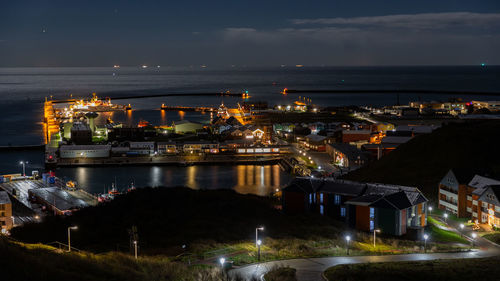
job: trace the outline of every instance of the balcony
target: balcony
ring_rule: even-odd
[[[458,194],[442,189],[440,189],[439,192],[447,197],[454,198],[456,200],[458,200]]]
[[[448,202],[444,200],[440,199],[439,202],[439,204],[445,207],[456,211],[457,213],[458,211],[458,206],[456,204]]]

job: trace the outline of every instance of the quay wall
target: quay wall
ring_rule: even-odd
[[[95,159],[58,159],[58,163],[51,164],[47,163],[47,166],[71,167],[88,166],[122,166],[126,165],[131,166],[166,165],[178,166],[197,165],[241,165],[278,164],[281,160],[281,156],[277,155],[269,155],[265,156],[261,155],[257,156],[235,156],[221,155],[219,156],[208,156],[204,157],[192,156],[164,156],[142,157],[114,157]]]

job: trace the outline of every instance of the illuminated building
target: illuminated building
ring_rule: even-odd
[[[500,180],[489,177],[490,172],[483,170],[475,170],[453,168],[443,178],[439,184],[439,203],[438,208],[456,215],[462,218],[472,218],[477,219],[479,223],[488,223],[488,209],[495,204],[495,198],[485,195],[494,191],[486,192],[490,186],[500,185]]]
[[[4,191],[0,191],[0,230],[2,234],[6,234],[13,226],[12,211],[12,204],[9,197],[8,193]]]
[[[283,210],[288,213],[296,213],[311,212],[330,217],[345,222],[349,227],[364,231],[372,231],[379,228],[385,234],[400,236],[410,232],[422,232],[427,223],[427,199],[418,188],[405,186],[358,182],[330,179],[296,178],[286,187],[282,191]]]

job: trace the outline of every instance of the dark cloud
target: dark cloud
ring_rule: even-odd
[[[448,13],[433,13],[411,14],[389,15],[382,16],[343,18],[344,17],[330,18],[306,19],[294,19],[290,21],[296,25],[309,25],[313,24],[326,25],[349,26],[351,25],[387,27],[393,28],[395,27],[415,29],[439,29],[462,26],[473,27],[492,27],[500,25],[500,13],[482,13],[460,12],[452,12]]]
[[[435,14],[397,15],[370,17],[293,20],[291,27],[276,29],[258,29],[246,27],[242,28],[226,28],[223,34],[226,42],[246,47],[251,53],[251,46],[263,49],[271,54],[278,55],[280,50],[307,50],[305,54],[290,53],[306,61],[311,61],[315,63],[348,64],[394,64],[474,64],[483,61],[498,61],[500,58],[495,49],[500,49],[500,29],[496,28],[500,22],[500,14],[456,13]],[[289,62],[293,61],[293,57],[283,57],[281,53],[281,58]]]

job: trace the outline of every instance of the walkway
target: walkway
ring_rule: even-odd
[[[351,256],[315,258],[305,259],[295,259],[278,261],[274,261],[263,263],[250,265],[234,269],[230,273],[240,275],[248,280],[254,278],[258,279],[275,266],[288,266],[297,270],[297,281],[315,281],[322,280],[322,273],[328,268],[336,265],[345,264],[376,262],[418,261],[444,259],[477,258],[500,256],[500,246],[497,245],[479,236],[477,236],[475,243],[480,249],[467,252],[441,253],[431,253],[375,256]],[[450,227],[451,230],[459,231]],[[470,237],[465,237],[470,240]]]
[[[476,251],[451,253],[417,254],[393,255],[375,256],[329,257],[305,259],[296,259],[279,261],[275,261],[250,265],[232,270],[230,274],[238,274],[248,280],[255,276],[260,281],[260,277],[275,266],[288,266],[297,270],[297,281],[315,281],[322,280],[322,273],[330,267],[337,265],[344,264],[382,262],[413,261],[433,260],[442,259],[475,258],[480,258],[500,255],[500,250],[491,248]]]

